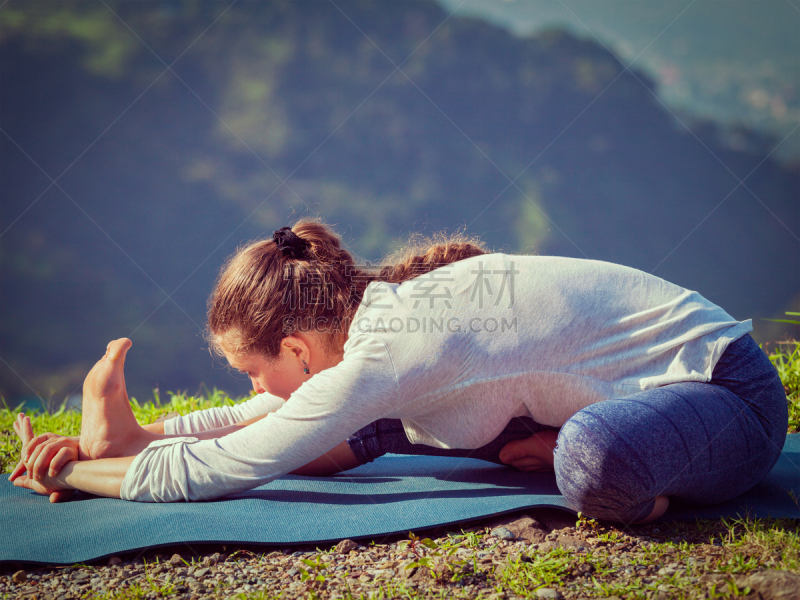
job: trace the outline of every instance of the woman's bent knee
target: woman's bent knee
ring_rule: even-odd
[[[653,482],[647,477],[648,469],[637,469],[632,463],[630,452],[634,450],[627,448],[625,442],[598,427],[579,418],[573,418],[562,427],[554,454],[554,468],[558,487],[571,508],[589,517],[627,523],[633,523],[644,520],[652,513],[655,506],[656,494],[652,493]]]

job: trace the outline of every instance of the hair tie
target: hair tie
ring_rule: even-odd
[[[291,227],[285,226],[273,232],[273,240],[283,255],[295,259],[304,260],[308,259],[308,249],[310,245],[307,241],[301,238],[291,230]]]

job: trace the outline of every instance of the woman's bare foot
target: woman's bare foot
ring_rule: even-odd
[[[82,417],[79,451],[80,460],[104,458],[111,458],[136,455],[152,441],[152,435],[140,427],[132,411],[126,389],[123,369],[126,354],[132,343],[128,338],[122,338],[108,343],[106,355],[94,366],[85,379],[83,388]]]
[[[669,498],[666,496],[656,496],[654,507],[649,516],[633,524],[642,524],[647,523],[656,519],[663,515],[666,512],[669,505]]]
[[[554,460],[553,452],[559,431],[548,430],[538,432],[527,438],[509,442],[500,451],[499,457],[502,462],[524,471],[552,471]]]

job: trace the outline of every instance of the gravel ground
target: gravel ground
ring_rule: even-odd
[[[442,554],[451,553],[444,561],[435,548],[409,543],[409,535],[365,541],[342,540],[337,546],[277,548],[231,545],[187,545],[141,551],[68,567],[40,567],[4,565],[0,571],[0,597],[57,600],[92,597],[155,598],[230,598],[244,592],[247,597],[315,597],[334,599],[352,597],[388,597],[450,597],[508,599],[524,596],[552,598],[621,597],[639,594],[661,600],[676,597],[727,597],[749,593],[748,598],[800,599],[800,574],[768,568],[781,560],[770,548],[753,548],[758,565],[736,574],[722,572],[735,552],[710,532],[681,524],[680,531],[658,524],[623,530],[588,520],[576,525],[576,517],[553,509],[541,509],[463,525],[464,537],[454,527],[426,532]],[[431,562],[420,567],[409,566],[421,555]],[[609,583],[605,592],[596,582]],[[553,557],[544,562],[536,560],[541,556]],[[629,586],[630,593],[619,592]]]

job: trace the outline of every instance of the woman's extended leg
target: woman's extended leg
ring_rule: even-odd
[[[710,382],[683,382],[647,390],[624,398],[598,402],[576,413],[562,428],[558,438],[554,463],[558,486],[572,507],[590,516],[629,524],[641,521],[653,512],[657,496],[665,496],[697,504],[719,503],[742,494],[766,476],[776,462],[785,441],[788,419],[786,398],[782,383],[770,361],[747,334],[730,344],[716,366]]]

